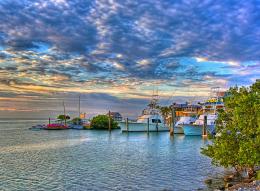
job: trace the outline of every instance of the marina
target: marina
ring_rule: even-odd
[[[91,1],[77,0],[0,0],[0,191],[260,191],[260,15],[260,0],[247,1],[243,0],[227,1],[199,0],[137,0],[95,0]]]

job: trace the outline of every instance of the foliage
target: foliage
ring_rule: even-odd
[[[65,115],[60,115],[56,118],[60,120],[65,120]],[[71,118],[70,117],[70,116],[66,115],[66,120]]]
[[[260,82],[258,79],[255,84],[248,88],[244,87],[239,88],[237,87],[230,88],[228,95],[225,99],[224,97],[225,110],[219,111],[218,118],[216,122],[216,131],[217,135],[212,139],[212,144],[207,146],[202,149],[202,153],[212,158],[212,163],[216,165],[220,165],[226,167],[234,167],[238,171],[245,169],[253,169],[254,166],[260,165],[260,94]]]
[[[106,115],[100,115],[93,117],[93,119],[91,121],[91,128],[94,129],[108,129],[109,127],[109,117]],[[111,129],[119,128],[118,127],[118,123],[111,118]]]
[[[164,122],[166,122],[166,118],[171,114],[171,108],[166,106],[160,106],[160,109],[159,107],[162,117],[164,118]]]

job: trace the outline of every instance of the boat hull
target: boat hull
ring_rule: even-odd
[[[148,127],[147,123],[130,122],[128,124],[128,129],[125,122],[120,122],[119,124],[122,132],[146,132],[148,131]],[[159,124],[157,125],[153,123],[151,124],[149,124],[149,132],[156,132],[169,131],[169,128],[165,125]]]
[[[70,128],[73,129],[80,130],[84,129],[83,125],[71,125]]]
[[[197,136],[201,136],[203,133],[203,126],[201,125],[196,125],[188,124],[183,126],[183,130],[185,135]],[[213,134],[214,132],[215,126],[213,125],[208,125],[207,128],[207,133]]]
[[[175,126],[174,129],[174,134],[184,134],[184,132],[182,126]]]

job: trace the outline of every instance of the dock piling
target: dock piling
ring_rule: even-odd
[[[128,133],[129,131],[128,122],[128,118],[126,118],[126,127]]]
[[[203,128],[203,132],[202,136],[205,137],[207,136],[207,129],[206,131],[207,127],[207,115],[204,115],[204,119]]]
[[[147,132],[149,135],[149,117],[147,120]]]
[[[175,110],[172,106],[172,112],[171,113],[172,117],[171,115],[172,121],[170,127],[170,136],[174,136],[174,132],[175,118]]]
[[[108,115],[109,113],[109,120],[108,118],[109,122],[109,131],[111,131],[111,114],[110,109]]]

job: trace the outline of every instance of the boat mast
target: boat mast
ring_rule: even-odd
[[[64,120],[66,126],[66,113],[64,99],[62,103],[63,103],[64,116]]]
[[[80,119],[80,105],[81,101],[80,103],[81,99],[80,101],[80,96],[79,94],[78,107],[79,117]]]

